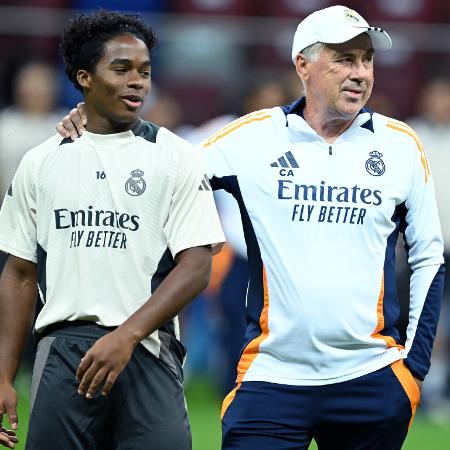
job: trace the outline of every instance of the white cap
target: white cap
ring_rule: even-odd
[[[294,36],[292,52],[292,59],[295,64],[297,54],[312,44],[319,42],[327,44],[334,44],[346,42],[363,33],[367,33],[370,37],[374,48],[379,49],[387,49],[391,48],[392,44],[390,36],[381,28],[369,26],[366,20],[359,14],[355,11],[344,6],[336,5],[320,10],[314,12],[305,18],[298,26]]]

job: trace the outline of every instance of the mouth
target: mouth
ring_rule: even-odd
[[[364,91],[363,91],[359,89],[343,89],[343,91],[353,96],[359,96],[363,95]]]
[[[128,95],[124,95],[120,97],[122,100],[129,108],[134,110],[140,108],[142,105],[143,101],[141,97],[137,95],[133,95],[132,94]]]

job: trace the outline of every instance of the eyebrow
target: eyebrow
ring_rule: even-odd
[[[124,59],[116,58],[110,62],[111,65],[118,64],[129,65],[133,62],[129,59],[123,58]],[[149,59],[141,64],[141,66],[147,65],[150,66],[151,64]]]

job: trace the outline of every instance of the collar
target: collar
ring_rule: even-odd
[[[364,128],[374,133],[373,122],[373,111],[365,107],[359,111],[352,125],[353,126],[356,124],[362,128]],[[304,120],[303,110],[306,104],[306,97],[304,96],[291,104],[287,105],[281,107],[286,117],[286,126],[289,126],[288,119],[288,115],[292,114],[300,117]]]
[[[84,132],[82,136],[86,136],[86,139],[94,142],[99,145],[110,145],[126,143],[131,139],[138,135],[142,130],[145,125],[145,121],[139,117],[138,119],[130,130],[118,133],[106,134],[98,134],[86,131]]]

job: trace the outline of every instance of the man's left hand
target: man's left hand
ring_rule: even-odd
[[[89,399],[93,397],[102,383],[104,382],[102,391],[102,395],[107,396],[119,375],[127,365],[134,349],[134,345],[121,336],[119,330],[115,330],[99,339],[85,355],[81,360],[77,370],[76,377],[79,382],[78,394],[85,395]]]

